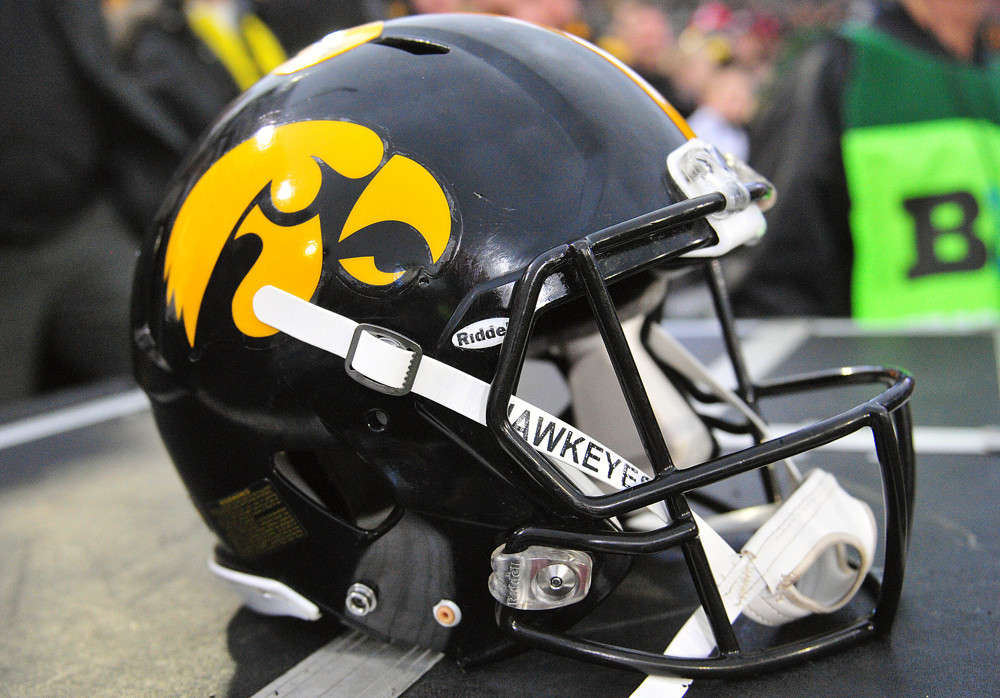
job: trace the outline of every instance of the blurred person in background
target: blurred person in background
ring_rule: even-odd
[[[517,0],[509,4],[506,14],[512,17],[548,27],[565,31],[585,39],[592,39],[593,32],[584,15],[584,10],[579,0]]]
[[[633,69],[675,106],[680,101],[670,76],[677,49],[676,42],[671,20],[661,7],[641,0],[625,0],[614,4],[607,32],[597,40],[597,44]]]
[[[458,12],[470,11],[478,9],[470,0],[388,0],[377,17],[394,18],[415,14],[428,14]],[[504,4],[511,4],[514,0],[505,0]],[[505,12],[498,12],[498,14],[505,14]]]
[[[783,45],[783,28],[780,19],[774,14],[746,10],[740,13],[731,32],[732,42],[733,61],[751,73],[756,84],[764,84],[771,78],[772,70]]]
[[[211,0],[8,0],[0,3],[0,124],[5,148],[0,149],[0,327],[0,405],[56,388],[130,373],[127,326],[132,272],[137,245],[163,199],[169,179],[190,145],[231,99],[284,59],[284,50],[265,25],[242,2]]]
[[[732,300],[740,315],[850,316],[867,321],[1000,318],[1000,278],[996,248],[1000,219],[1000,71],[979,37],[990,0],[902,0],[880,5],[870,23],[847,26],[837,37],[824,41],[801,56],[793,76],[780,87],[752,134],[751,164],[775,183],[779,195],[769,217],[769,231],[753,254],[750,270],[736,278]]]
[[[154,212],[147,207],[163,193],[149,194],[145,174],[170,167],[190,143],[182,128],[115,67],[110,40],[98,0],[6,0],[0,3],[0,132],[4,144],[0,154],[0,404],[68,384],[130,373],[127,320],[132,271],[138,237]]]
[[[520,4],[524,0],[469,0],[470,9],[474,11],[502,15],[510,15],[516,6]]]
[[[675,93],[674,105],[683,116],[687,117],[701,104],[705,88],[720,66],[727,65],[733,60],[732,45],[728,30],[734,14],[724,2],[708,2],[697,6],[677,40],[677,51],[673,62],[672,77]]]
[[[724,153],[733,154],[745,162],[749,157],[750,140],[746,128],[755,110],[755,78],[748,70],[739,65],[733,64],[718,68],[711,73],[702,91],[700,105],[687,119],[689,125],[699,137],[711,143]]]
[[[254,0],[251,5],[253,11],[275,35],[287,54],[293,55],[313,42],[334,31],[362,24],[383,17],[383,3],[378,0]]]
[[[130,4],[145,7],[145,12],[135,12],[116,40],[118,59],[122,68],[159,107],[183,125],[186,134],[191,141],[197,138],[226,105],[285,59],[285,52],[279,41],[262,20],[250,11],[249,5],[237,0],[137,0]],[[167,182],[163,181],[157,188],[160,197]]]

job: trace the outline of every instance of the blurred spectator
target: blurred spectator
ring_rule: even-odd
[[[239,0],[162,0],[148,5],[145,13],[135,15],[118,40],[118,55],[121,66],[158,105],[184,127],[187,137],[192,140],[200,134],[228,103],[285,59],[284,50],[269,28]]]
[[[382,4],[376,0],[255,0],[252,4],[253,10],[273,32],[286,52],[291,55],[333,31],[362,24],[380,18],[383,13]]]
[[[730,153],[747,162],[749,155],[749,137],[745,128],[753,114],[755,106],[754,87],[754,77],[742,67],[732,65],[717,69],[711,74],[704,87],[700,105],[688,118],[688,123],[698,136],[711,143],[725,153]]]
[[[679,99],[671,79],[670,74],[676,51],[676,43],[672,25],[668,15],[659,7],[640,0],[626,0],[614,4],[609,30],[596,43],[631,67],[675,106]]]
[[[584,16],[582,0],[390,0],[386,4],[385,15],[391,18],[412,14],[442,13],[470,11],[508,16],[541,25],[570,32],[583,38],[591,38],[592,31]]]
[[[675,92],[675,105],[682,115],[689,116],[702,101],[705,87],[720,66],[727,64],[732,60],[732,54],[730,40],[726,35],[715,30],[708,30],[704,27],[713,26],[722,20],[709,13],[714,21],[708,22],[696,12],[690,24],[682,31],[678,39],[678,48],[674,63],[672,75]],[[714,6],[720,3],[710,3]]]
[[[1000,134],[1000,66],[990,61],[978,34],[990,0],[903,0],[880,7],[871,24],[848,26],[841,35],[820,44],[799,60],[793,80],[782,86],[752,135],[752,164],[778,186],[777,204],[769,215],[769,231],[754,256],[753,267],[734,286],[734,301],[738,314],[851,316],[869,320],[999,316],[1000,288],[995,241],[1000,222]]]
[[[591,39],[593,33],[591,28],[585,19],[580,0],[518,0],[509,4],[507,12],[510,16],[537,24],[566,31],[585,39]]]
[[[732,30],[732,42],[733,60],[752,74],[755,81],[759,84],[765,82],[770,78],[773,65],[781,50],[783,29],[777,16],[770,14],[745,11],[739,14]]]
[[[426,14],[437,13],[449,13],[465,11],[467,7],[465,0],[410,0],[410,4],[413,8],[413,12]]]
[[[687,29],[702,36],[706,36],[723,33],[729,25],[733,18],[733,11],[725,2],[711,1],[702,3],[693,11]]]
[[[384,15],[388,18],[393,18],[416,14],[428,14],[460,12],[476,9],[475,4],[465,0],[391,0],[385,4]],[[508,5],[514,0],[506,0]]]
[[[475,11],[489,13],[499,15],[510,15],[514,10],[523,0],[470,0],[470,9]]]
[[[193,141],[227,103],[285,57],[282,47],[261,20],[245,11],[243,0],[10,0],[0,3],[0,20],[3,98],[0,114],[5,146],[0,152],[0,350],[0,403],[76,382],[130,373],[127,323],[132,270],[138,240],[153,220],[173,171]]]
[[[129,373],[127,313],[136,240],[151,212],[143,206],[150,199],[143,173],[168,167],[189,143],[182,128],[147,99],[137,86],[115,69],[108,35],[97,0],[6,0],[0,3],[0,127],[4,146],[0,150],[0,328],[0,402],[8,402],[68,382]]]

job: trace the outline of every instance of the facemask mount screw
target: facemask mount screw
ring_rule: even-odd
[[[359,617],[363,617],[374,611],[377,606],[377,598],[374,590],[370,587],[362,583],[353,583],[348,590],[345,602],[345,606],[348,612],[353,615]]]

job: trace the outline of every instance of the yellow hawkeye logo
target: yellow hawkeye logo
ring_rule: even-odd
[[[250,233],[262,241],[262,251],[237,288],[232,300],[232,316],[238,330],[249,337],[267,337],[278,331],[258,320],[252,311],[252,297],[262,286],[273,285],[308,301],[319,287],[324,261],[324,227],[335,226],[327,236],[337,235],[339,273],[350,281],[369,288],[386,287],[419,266],[438,267],[443,261],[453,233],[450,203],[440,184],[422,165],[400,154],[387,155],[382,139],[370,129],[354,123],[335,121],[305,121],[261,128],[256,135],[223,155],[197,182],[182,205],[171,230],[164,263],[167,303],[184,325],[189,345],[193,348],[201,308],[210,279],[227,244]],[[323,205],[331,189],[360,188],[360,194],[338,219],[336,206]],[[407,231],[415,231],[420,238],[414,243]]]

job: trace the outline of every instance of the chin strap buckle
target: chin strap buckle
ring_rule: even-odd
[[[420,345],[392,330],[369,324],[358,324],[354,331],[345,359],[345,371],[355,380],[365,386],[382,393],[399,396],[406,395],[412,390],[423,355]]]

